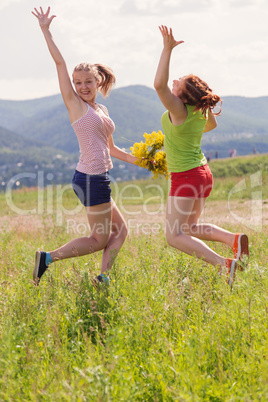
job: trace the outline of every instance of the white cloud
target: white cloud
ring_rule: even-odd
[[[124,13],[146,15],[159,15],[157,16],[169,15],[172,13],[179,15],[186,13],[206,12],[207,9],[214,6],[213,0],[186,0],[188,1],[182,0],[125,0],[119,10]]]
[[[245,8],[252,7],[257,8],[255,7],[260,7],[264,4],[266,0],[246,0],[248,1],[242,0],[226,0],[228,4],[231,8],[240,7]]]
[[[1,0],[0,9],[0,11],[9,6],[13,3],[18,3],[22,1],[20,0]]]
[[[53,74],[53,77],[49,78],[38,77],[38,79],[34,78],[18,78],[20,79],[13,78],[11,81],[0,79],[0,83],[1,93],[0,99],[21,100],[39,98],[59,93],[59,85]]]
[[[162,46],[162,38],[157,26],[164,24],[172,27],[175,37],[186,41],[181,47],[174,50],[171,61],[170,78],[193,72],[200,75],[225,95],[240,94],[246,96],[268,95],[268,87],[258,85],[258,77],[267,73],[268,41],[268,4],[266,0],[224,0],[127,0],[104,0],[97,2],[90,2],[86,0],[41,0],[44,10],[51,2],[51,12],[57,15],[51,26],[52,33],[65,58],[70,71],[81,61],[100,62],[110,65],[116,73],[118,85],[142,84],[152,87],[154,76]],[[49,90],[53,95],[58,87],[54,64],[50,57],[36,19],[31,15],[31,11],[37,5],[36,0],[1,0],[0,13],[1,20],[0,34],[3,39],[0,43],[1,62],[0,67],[0,98],[19,99],[49,95]],[[245,87],[245,82],[251,83]]]
[[[268,46],[265,42],[260,40],[260,41],[251,42],[244,44],[238,48],[236,47],[229,50],[229,61],[230,63],[234,62],[245,65],[244,64],[244,60],[247,60],[247,64],[251,64],[268,63],[268,48],[266,52],[263,50]]]

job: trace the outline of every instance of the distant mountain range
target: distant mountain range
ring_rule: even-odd
[[[25,163],[36,166],[42,163],[50,164],[51,160],[65,160],[67,166],[73,165],[77,159],[79,150],[77,140],[69,121],[67,112],[60,94],[38,99],[19,101],[0,100],[0,181],[7,178],[2,173],[9,164]],[[217,152],[219,157],[229,157],[229,148],[235,148],[238,155],[252,154],[254,147],[258,153],[268,153],[268,97],[251,98],[235,96],[223,97],[222,115],[217,118],[218,127],[210,133],[206,133],[203,138],[203,149],[206,154],[212,156]],[[100,97],[96,100],[108,107],[110,115],[116,125],[116,130],[114,134],[114,141],[117,146],[128,148],[135,142],[141,141],[145,132],[162,130],[160,120],[164,109],[154,90],[144,86],[135,85],[113,90],[107,100]],[[115,161],[115,167],[119,176],[124,171],[123,178],[130,177],[145,173],[143,169],[127,166],[131,169],[123,169],[119,170],[119,162]]]

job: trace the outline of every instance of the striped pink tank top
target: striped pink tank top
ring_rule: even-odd
[[[109,151],[109,146],[108,141],[110,136],[114,132],[115,126],[113,120],[108,116],[107,109],[102,105],[98,104],[99,110],[97,111],[87,104],[88,109],[86,114],[71,124],[78,139],[80,150],[80,154],[79,161],[75,169],[80,172],[93,175],[103,173],[109,170],[113,167]]]

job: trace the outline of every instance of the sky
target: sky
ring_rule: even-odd
[[[51,31],[55,41],[64,57],[71,75],[74,67],[81,62],[102,63],[109,65],[114,71],[117,81],[116,88],[132,85],[144,85],[153,89],[154,76],[162,49],[162,39],[158,26],[165,25],[172,28],[176,40],[184,40],[184,43],[173,50],[170,67],[170,86],[173,80],[190,73],[198,75],[207,82],[214,92],[221,96],[240,96],[251,97],[268,96],[268,0],[262,0],[49,0],[0,0],[0,53],[1,57],[0,70],[0,99],[13,100],[33,99],[58,94],[59,90],[55,67],[49,54],[37,20],[31,13],[33,9],[42,6],[44,10],[51,6],[51,13],[57,15],[51,25]]]

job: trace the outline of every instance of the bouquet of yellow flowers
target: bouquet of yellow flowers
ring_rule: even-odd
[[[155,179],[159,174],[165,176],[168,180],[168,175],[166,159],[166,154],[162,149],[164,145],[164,136],[161,131],[155,132],[155,131],[150,134],[144,133],[145,143],[142,141],[139,143],[135,143],[130,149],[133,155],[137,157],[137,161],[134,163],[141,167],[146,168],[153,173]]]

